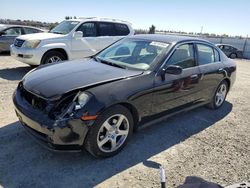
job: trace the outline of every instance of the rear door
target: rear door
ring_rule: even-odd
[[[179,110],[188,106],[192,106],[194,102],[199,101],[200,97],[197,93],[199,89],[201,74],[196,62],[195,53],[195,47],[193,43],[186,43],[178,46],[173,53],[166,63],[166,64],[162,67],[166,69],[169,65],[177,65],[183,68],[183,72],[179,75],[165,74],[165,80],[159,75],[155,76],[155,81],[154,98],[153,105],[153,113],[156,114],[163,112],[167,110]]]
[[[224,77],[224,66],[221,60],[218,50],[211,45],[204,43],[197,43],[196,45],[197,51],[199,68],[202,74],[202,79],[200,80],[201,84],[201,89],[202,91],[201,96],[203,96],[204,100],[209,100],[213,97],[215,90],[221,81]]]
[[[98,36],[99,46],[98,50],[101,50],[115,42],[121,38],[122,37],[116,36],[115,24],[114,23],[106,22],[98,22]]]

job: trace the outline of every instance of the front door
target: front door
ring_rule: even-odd
[[[96,23],[92,22],[85,22],[76,29],[76,31],[80,31],[83,33],[83,37],[79,39],[72,38],[72,45],[71,47],[72,59],[82,58],[90,56],[95,54],[98,52],[99,44],[97,36],[97,30]]]
[[[199,101],[201,97],[197,93],[199,89],[201,74],[199,69],[196,63],[195,56],[195,51],[194,44],[190,43],[185,43],[187,44],[182,44],[177,47],[171,56],[166,63],[163,68],[167,68],[167,66],[172,65],[176,65],[180,66],[183,70],[181,74],[179,75],[168,74],[166,73],[164,78],[162,78],[162,75],[157,75],[155,78],[155,82],[153,106],[153,115],[166,111],[172,112],[172,111],[193,105],[193,103]]]
[[[12,27],[14,28],[9,28],[4,31],[3,32],[1,36],[0,37],[0,43],[1,41],[0,49],[1,47],[0,51],[9,51],[10,49],[10,45],[13,44],[16,37],[22,34],[22,30],[21,27]]]

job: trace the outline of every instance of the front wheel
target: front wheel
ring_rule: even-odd
[[[50,51],[46,53],[42,59],[41,64],[47,64],[51,63],[58,62],[66,60],[66,57],[61,52],[57,51]]]
[[[114,155],[121,151],[124,146],[125,146],[133,131],[133,117],[128,109],[120,105],[116,105],[107,109],[105,112],[98,116],[96,121],[89,131],[84,144],[87,151],[89,151],[93,156],[98,157],[109,157]]]
[[[216,91],[211,102],[208,105],[208,107],[212,109],[216,109],[220,108],[223,104],[226,98],[228,91],[228,84],[225,80],[223,81],[222,81],[216,90]]]

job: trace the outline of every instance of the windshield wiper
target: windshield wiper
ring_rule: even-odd
[[[49,33],[60,34],[64,34],[62,32],[52,31]]]
[[[95,57],[93,57],[94,60],[101,63],[109,65],[120,68],[124,69],[128,69],[126,68],[128,67],[114,63],[111,62],[106,60]]]

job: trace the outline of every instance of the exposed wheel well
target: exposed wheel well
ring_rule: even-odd
[[[68,59],[68,55],[66,51],[64,49],[60,48],[54,48],[56,49],[51,49],[45,52],[41,60],[41,65],[43,61],[43,60],[47,53],[54,51],[56,51],[62,53],[65,57],[67,61]]]
[[[136,108],[132,105],[128,103],[118,103],[121,105],[127,108],[131,113],[133,117],[134,123],[134,131],[136,131],[138,127],[139,118],[139,114]]]
[[[230,84],[231,84],[229,79],[227,78],[223,79],[226,81],[228,85],[228,89],[230,89]]]

